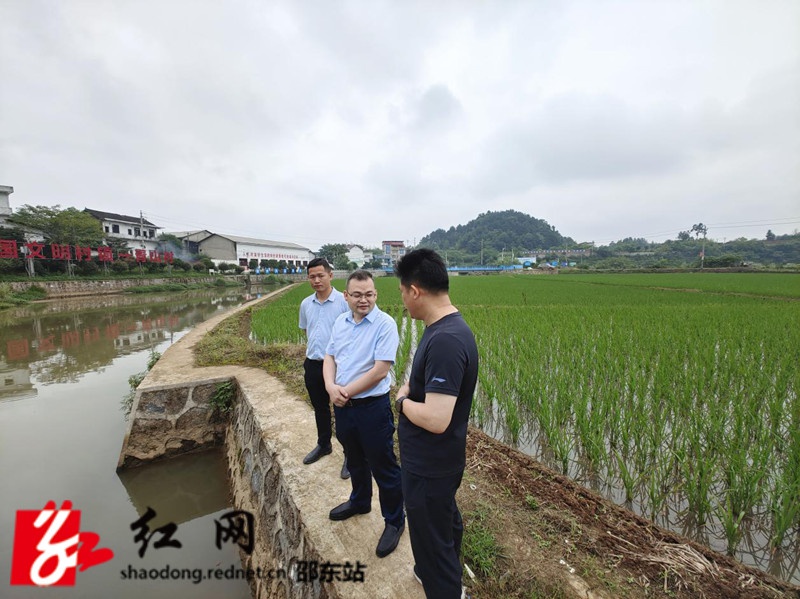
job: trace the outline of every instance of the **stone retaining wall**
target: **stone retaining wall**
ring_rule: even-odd
[[[224,444],[226,421],[211,405],[211,400],[220,383],[233,381],[230,377],[215,380],[204,380],[194,384],[165,387],[146,388],[138,390],[130,416],[130,425],[124,441],[124,449],[117,468],[133,467],[153,460],[167,458]]]
[[[234,313],[251,308],[252,303],[203,322],[167,350],[138,387],[118,464],[121,469],[225,443],[233,507],[254,514],[255,546],[251,555],[241,554],[243,567],[264,572],[281,569],[290,573],[290,579],[253,579],[250,584],[254,598],[349,598],[404,597],[422,599],[425,593],[412,575],[413,558],[406,532],[396,550],[389,557],[378,559],[374,551],[384,526],[376,491],[371,512],[339,523],[328,520],[329,509],[348,499],[352,484],[338,476],[343,458],[339,444],[334,444],[334,454],[306,467],[301,459],[317,443],[313,411],[307,400],[289,393],[281,382],[259,369],[233,366],[194,368],[193,348],[205,333]],[[334,579],[328,581],[298,582],[293,577],[299,562],[327,563],[355,568],[360,564],[364,582]],[[214,411],[209,401],[221,382],[236,381],[236,395],[232,410],[224,421]],[[283,292],[285,288],[263,298],[259,303]]]
[[[265,572],[277,567],[290,572],[297,568],[297,560],[321,563],[325,561],[308,536],[302,513],[292,497],[291,487],[284,474],[278,447],[265,437],[250,402],[239,400],[226,437],[226,444],[232,492],[236,506],[255,515],[257,537],[260,541],[251,555],[242,555],[242,566],[246,569]],[[331,585],[323,585],[318,580],[311,583],[300,583],[277,578],[252,580],[253,597],[291,597],[305,599],[341,596]]]
[[[168,284],[182,284],[213,283],[219,277],[187,278],[130,279],[78,280],[47,281],[39,279],[33,279],[28,282],[12,282],[8,283],[15,292],[23,291],[34,285],[44,288],[48,298],[61,298],[120,293],[132,287]],[[234,279],[244,284],[244,280],[239,276],[232,276],[225,279]]]
[[[214,283],[220,276],[210,276],[200,278],[179,277],[144,279],[120,279],[92,280],[80,279],[56,281],[49,281],[38,278],[34,278],[29,281],[8,283],[14,292],[20,292],[26,290],[32,285],[36,285],[45,289],[48,298],[63,298],[121,293],[132,287],[168,284]],[[226,281],[234,280],[245,286],[262,284],[270,275],[223,275]],[[306,273],[297,274],[286,274],[274,275],[281,279],[295,282],[303,282],[307,280]],[[334,271],[334,277],[344,279],[349,275],[349,271]],[[371,271],[375,277],[386,276],[384,271]]]

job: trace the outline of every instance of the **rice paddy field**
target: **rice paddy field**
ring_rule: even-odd
[[[451,297],[475,333],[481,357],[479,388],[473,406],[473,424],[601,494],[664,526],[794,583],[800,583],[800,274],[669,274],[469,276],[451,278]],[[296,322],[299,302],[312,291],[303,284],[253,315],[253,337],[268,343],[305,343]],[[401,345],[394,371],[404,373],[422,326],[405,315],[395,277],[377,279],[378,305],[396,319],[401,332]]]

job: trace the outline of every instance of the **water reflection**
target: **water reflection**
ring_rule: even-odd
[[[37,395],[37,386],[58,383],[77,382],[86,372],[102,370],[117,357],[151,347],[165,340],[172,340],[174,334],[208,318],[216,311],[237,305],[244,301],[239,290],[222,295],[217,292],[194,293],[180,296],[118,297],[97,298],[87,307],[86,301],[71,300],[40,303],[2,313],[0,327],[0,401],[33,397]]]
[[[212,514],[229,506],[229,495],[227,481],[227,460],[220,450],[212,450],[199,454],[178,457],[132,469],[120,471],[118,475],[139,515],[144,515],[149,507],[158,506],[157,516],[150,522],[151,528],[159,527],[170,522],[180,524],[202,516]]]
[[[723,526],[718,513],[714,511],[708,514],[705,522],[699,524],[682,493],[667,493],[655,514],[643,481],[636,482],[632,499],[628,500],[623,482],[614,469],[606,464],[603,472],[597,472],[572,444],[565,464],[556,459],[555,453],[542,432],[536,425],[536,418],[522,406],[518,415],[519,423],[512,419],[513,426],[509,426],[507,415],[499,402],[488,400],[484,394],[474,403],[471,423],[492,437],[533,457],[550,468],[591,489],[608,500],[652,521],[657,525],[675,532],[724,554],[728,548]],[[742,536],[733,554],[736,559],[745,564],[756,567],[793,584],[800,584],[800,535],[788,535],[781,548],[773,549],[770,545],[770,530],[764,525],[769,519],[763,514],[755,513],[743,521]],[[612,455],[610,448],[606,447],[607,454]]]
[[[135,580],[121,578],[120,572],[129,568],[180,568],[241,567],[236,546],[215,544],[215,520],[230,510],[223,456],[212,452],[147,466],[117,476],[116,465],[126,425],[118,404],[129,388],[128,377],[145,369],[150,349],[163,352],[191,328],[216,313],[247,301],[240,290],[209,290],[157,296],[111,296],[41,303],[0,313],[0,481],[0,538],[8,542],[0,542],[0,597],[22,599],[32,596],[30,587],[9,585],[16,510],[41,509],[49,500],[70,501],[81,513],[81,529],[99,534],[102,546],[114,551],[113,561],[79,573],[76,586],[58,588],[57,597],[88,599],[114,596],[120,599],[192,597],[196,599],[245,599],[251,595],[245,580]],[[182,543],[181,548],[151,546],[143,557],[131,527],[149,508],[156,511],[158,520],[150,523],[156,529],[163,518],[180,526],[174,537]]]

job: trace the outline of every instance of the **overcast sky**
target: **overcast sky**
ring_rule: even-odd
[[[763,238],[768,228],[779,235],[800,229],[800,2],[794,0],[646,1],[446,1],[84,0],[0,0],[0,184],[15,187],[10,205],[58,205],[143,216],[168,231],[198,229],[299,243],[314,250],[325,243],[348,242],[376,247],[383,239],[414,241],[436,229],[466,223],[484,212],[514,209],[547,221],[566,237],[603,244],[630,236],[662,241],[703,221],[712,239]]]

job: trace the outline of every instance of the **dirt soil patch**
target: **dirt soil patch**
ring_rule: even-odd
[[[767,574],[662,528],[626,509],[618,506],[550,469],[528,456],[495,440],[479,430],[470,429],[467,448],[467,470],[457,498],[467,529],[478,519],[495,535],[501,553],[490,575],[467,581],[473,597],[486,598],[514,597],[649,598],[800,598],[800,588],[778,580]]]

